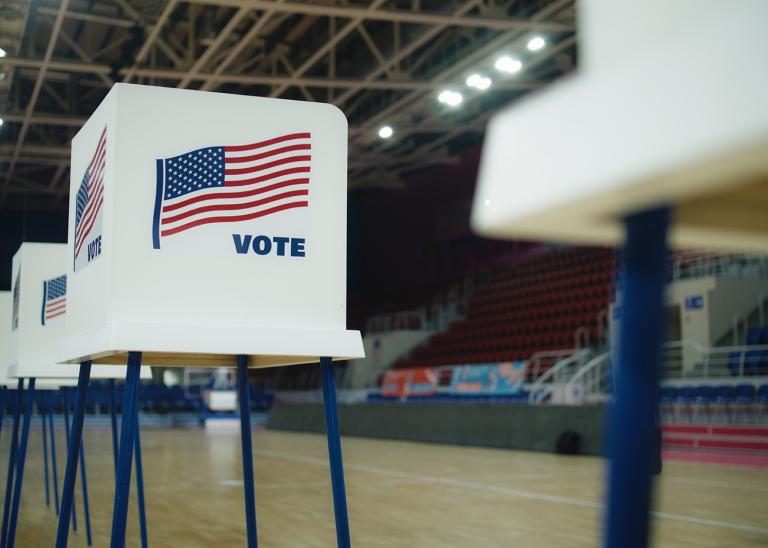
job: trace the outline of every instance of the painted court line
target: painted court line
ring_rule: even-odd
[[[345,464],[345,469],[381,475],[386,475],[429,483],[513,496],[521,498],[592,509],[603,509],[603,503],[580,499],[550,495],[529,491],[485,484],[469,481],[419,474],[410,473],[372,466],[355,464]],[[651,514],[655,517],[669,520],[743,531],[768,535],[768,528],[739,523],[664,512],[655,511]],[[328,466],[327,460],[268,450],[254,450],[254,453],[262,456],[305,463],[324,467]]]

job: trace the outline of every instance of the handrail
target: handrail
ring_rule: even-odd
[[[571,348],[573,349],[550,350],[538,351],[531,355],[528,361],[530,365],[529,370],[532,379],[538,379],[541,371],[541,361],[548,358],[564,358],[569,356],[578,351],[580,348]]]
[[[609,351],[601,354],[593,358],[580,368],[576,372],[566,385],[566,393],[572,393],[576,384],[589,373],[596,368],[602,367],[603,363],[609,360],[611,356],[611,352]],[[594,390],[588,390],[585,382],[584,396],[594,393]],[[593,389],[596,382],[594,382],[588,387]],[[599,382],[599,377],[593,377],[594,380]]]
[[[569,356],[561,360],[539,377],[532,385],[529,392],[529,403],[536,404],[541,403],[549,392],[544,388],[544,384],[548,381],[560,375],[560,373],[572,364],[587,357],[591,353],[591,349],[580,349]]]

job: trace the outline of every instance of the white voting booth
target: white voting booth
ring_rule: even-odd
[[[485,236],[613,245],[625,241],[622,257],[620,333],[614,363],[614,393],[608,431],[610,463],[604,547],[639,548],[647,546],[653,451],[657,446],[658,372],[667,233],[673,246],[767,251],[768,247],[768,111],[766,107],[768,34],[768,2],[757,0],[679,0],[675,1],[585,0],[579,4],[579,73],[511,106],[493,118],[487,132],[472,213],[472,226]]]
[[[346,330],[346,244],[347,124],[344,115],[333,105],[124,84],[116,84],[72,141],[67,274],[68,287],[67,338],[61,350],[61,360],[88,369],[91,363],[128,363],[124,417],[132,413],[138,387],[132,372],[139,363],[162,366],[237,366],[248,546],[256,546],[256,531],[247,368],[321,362],[337,530],[340,546],[348,546],[349,540],[332,360],[364,357],[360,332]],[[136,425],[123,419],[111,542],[124,540],[128,487],[131,460],[130,447]],[[59,522],[59,539],[68,534],[63,512]]]
[[[37,378],[36,386],[73,386],[78,378],[79,366],[57,363],[60,355],[60,346],[66,338],[68,308],[71,301],[68,290],[68,281],[65,273],[68,254],[66,244],[36,243],[24,242],[13,257],[12,266],[12,281],[7,365],[7,376],[13,378]],[[125,379],[125,366],[116,367],[94,366],[91,374],[93,378],[110,379]],[[142,367],[141,378],[151,378],[149,367]]]
[[[733,2],[682,0],[675,1],[589,0],[579,4],[579,73],[520,102],[494,117],[488,127],[472,214],[472,226],[482,234],[498,237],[545,238],[568,242],[617,243],[623,239],[622,215],[661,203],[676,203],[675,222],[670,231],[670,243],[680,246],[768,251],[765,179],[768,168],[768,111],[766,107],[768,34],[763,23],[768,19],[768,3],[758,0],[737,0]]]
[[[126,351],[143,351],[143,363],[153,365],[234,365],[234,354],[249,355],[249,367],[314,362],[320,357],[353,358],[364,356],[360,333],[346,330],[346,121],[341,111],[329,105],[122,84],[116,84],[73,140],[70,203],[68,279],[72,303],[67,317],[70,333],[62,358],[73,364],[90,358],[96,363],[113,356],[125,360]]]

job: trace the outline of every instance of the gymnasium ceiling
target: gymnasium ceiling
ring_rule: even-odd
[[[322,0],[309,2],[294,0],[3,0],[0,4],[0,47],[5,51],[0,66],[0,210],[64,210],[69,186],[69,142],[115,81],[334,103],[346,113],[350,123],[349,188],[399,188],[416,170],[454,162],[465,149],[479,141],[488,118],[501,107],[572,70],[576,61],[574,0]],[[493,66],[503,54],[521,60],[523,69],[515,74],[500,73]],[[466,78],[475,72],[493,79],[492,86],[483,92],[466,86]],[[455,108],[437,101],[444,89],[462,93],[464,101]],[[546,47],[530,52],[526,44],[536,34],[546,39]],[[393,128],[393,137],[384,140],[377,135],[384,124]]]

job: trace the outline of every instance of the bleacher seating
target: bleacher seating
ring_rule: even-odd
[[[766,415],[768,404],[768,383],[757,386],[743,382],[742,384],[668,386],[662,388],[662,413],[665,422],[697,422],[726,423],[731,422],[764,423],[768,419]]]
[[[743,374],[752,376],[759,375],[768,375],[768,351],[760,349],[754,350],[737,351],[729,353],[728,362],[729,369],[734,376],[739,376],[743,369]],[[760,327],[753,327],[748,330],[746,340],[747,346],[753,346],[768,345],[768,328]]]
[[[549,252],[529,259],[519,265],[492,272],[470,298],[465,319],[453,322],[447,331],[432,336],[426,345],[415,348],[410,357],[395,364],[399,368],[404,368],[473,363],[487,363],[528,359],[537,351],[571,348],[575,347],[575,333],[580,328],[586,329],[592,342],[596,342],[600,332],[598,325],[600,312],[608,307],[616,260],[614,251],[606,249],[569,248]]]

